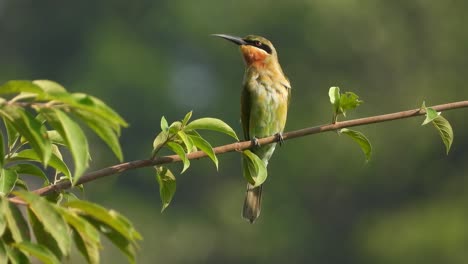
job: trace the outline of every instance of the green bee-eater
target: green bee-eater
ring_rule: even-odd
[[[287,78],[284,74],[278,60],[277,52],[270,41],[262,37],[253,35],[249,35],[243,38],[221,34],[214,35],[225,39],[239,45],[245,62],[245,71],[241,96],[241,120],[245,139],[253,141],[257,146],[251,150],[263,161],[266,167],[276,147],[276,143],[262,146],[258,145],[257,138],[275,135],[279,137],[280,143],[282,140],[281,132],[282,133],[286,123],[288,106],[291,92],[291,87]],[[246,195],[242,214],[245,219],[252,223],[258,218],[261,208],[261,202],[262,186],[254,187],[248,182]],[[249,169],[243,169],[243,173],[249,173]],[[254,179],[257,175],[250,175]]]

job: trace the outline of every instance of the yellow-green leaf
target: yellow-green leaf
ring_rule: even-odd
[[[442,140],[446,148],[446,154],[448,154],[450,150],[453,140],[454,137],[453,130],[450,124],[445,118],[440,115],[439,116],[432,121],[432,122],[439,133]]]
[[[232,137],[237,140],[238,140],[238,138],[234,130],[222,120],[214,118],[201,118],[195,120],[191,122],[185,126],[185,131],[196,130],[202,129],[205,130],[210,130],[220,132],[228,135]]]
[[[24,242],[17,243],[13,245],[23,252],[27,254],[29,254],[35,257],[43,263],[46,264],[60,264],[61,262],[51,251],[44,246],[39,244],[35,244],[27,241],[22,241]]]
[[[266,167],[263,161],[255,154],[249,150],[245,150],[242,152],[243,162],[243,174],[247,181],[248,181],[256,187],[257,187],[264,183],[268,176]]]
[[[43,108],[41,112],[51,126],[58,131],[58,132],[62,137],[71,153],[74,161],[75,169],[73,177],[73,184],[75,184],[87,168],[89,159],[89,149],[87,139],[84,133],[78,124],[74,121],[66,114],[61,110],[52,108],[48,109]]]
[[[36,195],[30,192],[22,191],[18,191],[13,193],[28,203],[29,207],[44,227],[45,230],[55,239],[60,250],[64,256],[68,256],[70,252],[71,246],[71,239],[68,227],[65,221],[61,215],[55,207],[53,203],[49,202],[44,198]]]
[[[189,159],[188,159],[183,147],[179,144],[174,142],[168,142],[168,147],[178,155],[181,159],[183,163],[183,168],[181,172],[182,174],[190,166],[190,162]]]
[[[217,170],[218,168],[218,160],[215,154],[213,149],[209,143],[206,140],[201,137],[196,135],[188,134],[189,137],[192,141],[194,145],[202,151],[206,153],[208,156],[214,163],[216,167]]]
[[[339,132],[348,136],[356,142],[360,147],[364,154],[366,158],[366,161],[369,161],[371,157],[372,153],[372,147],[370,143],[370,142],[365,135],[358,131],[353,130],[345,128],[344,128],[339,131]]]
[[[161,212],[162,212],[167,208],[171,201],[175,193],[176,189],[176,179],[172,172],[165,167],[157,167],[156,170],[157,175],[157,179],[159,186],[161,202],[162,202],[162,207]]]

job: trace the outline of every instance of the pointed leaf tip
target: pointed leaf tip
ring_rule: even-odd
[[[364,154],[366,158],[366,163],[370,160],[372,153],[372,147],[370,142],[364,134],[358,131],[353,130],[345,128],[344,128],[339,131],[339,132],[348,136],[356,142],[360,147]]]

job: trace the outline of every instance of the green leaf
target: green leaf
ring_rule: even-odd
[[[25,241],[21,242],[13,245],[23,252],[27,254],[30,254],[35,257],[43,263],[46,264],[59,264],[61,263],[59,259],[48,249],[45,246]]]
[[[194,148],[193,143],[191,140],[184,131],[179,131],[178,134],[178,136],[180,139],[184,144],[186,149],[186,153],[188,154],[192,152]]]
[[[74,121],[66,114],[62,111],[54,108],[47,109],[43,108],[41,112],[47,120],[52,127],[57,130],[64,140],[69,149],[74,161],[75,169],[73,177],[73,184],[75,184],[87,168],[89,159],[89,149],[87,139],[84,133],[78,124]]]
[[[39,95],[44,94],[44,92],[41,88],[30,81],[18,80],[11,80],[13,81],[9,81],[1,86],[0,87],[0,94],[9,94],[25,92],[37,94]]]
[[[162,131],[168,131],[169,127],[168,123],[165,117],[163,115],[161,119],[160,126]]]
[[[8,260],[9,260],[11,264],[26,264],[30,263],[29,259],[27,258],[25,254],[18,249],[14,247],[6,246],[7,256],[8,254]]]
[[[72,93],[73,101],[69,102],[75,107],[85,110],[89,112],[94,113],[112,122],[121,125],[119,126],[127,127],[128,125],[122,117],[116,113],[113,109],[109,107],[102,101],[95,97],[81,93]]]
[[[224,122],[222,120],[214,118],[201,118],[193,121],[186,125],[185,128],[186,131],[192,130],[196,130],[200,129],[209,130],[220,132],[228,135],[232,137],[237,140],[238,140],[238,138],[236,134],[232,128]]]
[[[169,130],[168,130],[170,135],[172,135],[176,134],[181,130],[182,124],[180,121],[176,121],[174,122],[169,126]]]
[[[77,247],[82,254],[86,259],[88,263],[95,264],[99,263],[99,257],[100,259],[99,251],[102,247],[98,230],[91,224],[85,219],[81,217],[76,213],[71,210],[67,210],[66,208],[60,208],[60,212],[65,219],[73,229],[74,233],[74,240]]]
[[[47,164],[50,158],[51,154],[51,143],[48,139],[46,129],[42,124],[23,109],[19,107],[12,105],[8,105],[0,108],[0,115],[7,119],[22,136],[28,141],[31,146],[38,154],[43,164]]]
[[[438,117],[439,117],[440,113],[441,112],[438,112],[432,108],[428,107],[430,108],[425,108],[426,113],[426,117],[422,125],[425,125],[431,122]]]
[[[359,100],[359,96],[352,92],[345,92],[343,95],[342,93],[340,97],[340,101],[339,105],[340,105],[339,109],[339,113],[342,113],[345,117],[346,115],[346,111],[354,109],[361,104],[362,104],[363,101]]]
[[[6,229],[7,225],[5,214],[5,211],[4,206],[7,206],[4,204],[8,203],[8,199],[0,196],[0,239],[1,239]]]
[[[209,143],[206,140],[199,136],[190,134],[188,136],[196,147],[207,154],[209,158],[213,161],[216,167],[217,170],[218,168],[218,160],[215,154],[213,149]]]
[[[439,133],[444,144],[446,148],[446,154],[448,154],[450,150],[453,140],[454,137],[453,130],[449,122],[445,118],[440,115],[439,116],[432,121],[432,122]]]
[[[78,117],[90,128],[102,139],[113,152],[120,161],[124,160],[123,159],[123,155],[120,144],[118,138],[120,134],[120,126],[114,127],[113,128],[113,124],[102,118],[96,115],[84,111],[78,110],[74,110],[74,114]]]
[[[1,169],[0,172],[0,196],[8,196],[15,186],[17,179],[18,181],[18,176],[16,171],[15,170],[5,169]]]
[[[2,203],[3,208],[2,212],[4,213],[8,229],[11,234],[13,241],[18,242],[25,241],[30,239],[29,227],[27,223],[19,209],[12,203],[8,202],[5,198]]]
[[[167,208],[171,201],[175,193],[176,189],[176,179],[172,172],[165,167],[156,167],[157,179],[158,185],[159,183],[160,196],[162,204],[162,207],[161,212],[162,212]]]
[[[0,169],[3,168],[4,164],[5,151],[4,140],[3,132],[1,130],[0,132]]]
[[[32,211],[31,209],[28,209],[28,215],[30,220],[30,224],[36,240],[38,244],[40,244],[44,246],[50,250],[53,254],[59,258],[62,258],[62,253],[58,245],[56,240],[51,236],[51,234],[46,231],[44,226],[43,224]]]
[[[342,128],[339,132],[348,136],[356,142],[360,147],[364,154],[366,158],[366,163],[370,160],[372,153],[372,147],[369,140],[367,139],[365,135],[358,131],[352,130],[346,128]]]
[[[50,182],[48,178],[45,174],[43,170],[32,164],[26,163],[19,163],[9,168],[12,170],[16,170],[16,172],[20,175],[29,175],[38,177],[44,180],[44,184],[42,185],[46,185],[50,184]]]
[[[185,170],[189,168],[190,164],[190,163],[189,159],[188,159],[183,147],[179,144],[174,142],[168,142],[168,147],[180,157],[183,163],[183,168],[181,172],[181,174],[185,172]]]
[[[66,143],[64,139],[59,133],[57,130],[50,130],[48,131],[47,132],[47,136],[51,142],[52,144],[56,144],[66,146]]]
[[[0,264],[8,264],[8,260],[7,247],[3,240],[0,239]]]
[[[192,112],[194,111],[191,111],[187,113],[184,118],[182,122],[182,125],[185,126],[186,126],[192,115]]]
[[[40,161],[40,160],[36,152],[30,149],[27,149],[13,155],[11,155],[13,156],[7,160],[9,161]],[[56,154],[52,154],[52,155],[48,164],[50,166],[63,173],[69,179],[71,179],[71,174],[67,166]]]
[[[329,91],[329,95],[330,101],[334,108],[334,113],[337,114],[338,114],[339,105],[340,99],[340,88],[338,87],[330,87]]]
[[[131,263],[135,263],[135,248],[136,248],[135,244],[131,241],[127,239],[121,234],[114,229],[104,223],[98,221],[92,218],[85,216],[85,218],[103,234],[117,247],[126,255],[129,262]]]
[[[4,122],[7,133],[8,141],[8,150],[11,151],[12,147],[14,147],[15,142],[19,139],[20,135],[19,134],[13,126],[8,120],[4,118]]]
[[[64,205],[81,211],[80,214],[88,215],[93,218],[108,225],[120,233],[127,239],[132,241],[136,239],[141,239],[141,235],[137,232],[129,221],[123,216],[119,214],[113,210],[108,210],[96,204],[81,200],[75,200],[64,204]]]
[[[256,187],[257,187],[264,183],[267,178],[267,170],[265,165],[263,161],[255,154],[249,150],[245,150],[242,152],[243,162],[243,174],[247,181],[248,181]]]
[[[155,156],[158,151],[167,143],[168,137],[168,132],[165,131],[161,131],[156,137],[153,143],[153,156]]]
[[[51,93],[49,94],[61,93],[65,93],[67,92],[65,88],[59,84],[53,81],[49,80],[36,80],[32,81],[32,83],[40,87],[46,94]]]
[[[37,218],[43,225],[45,230],[55,239],[60,250],[64,256],[68,256],[70,252],[71,246],[71,239],[68,227],[65,221],[54,205],[45,199],[30,192],[20,191],[13,193],[29,204],[29,208],[30,208]]]

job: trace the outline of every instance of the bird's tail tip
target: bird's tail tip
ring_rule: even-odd
[[[260,214],[261,208],[262,185],[255,188],[252,184],[248,183],[247,188],[244,204],[242,213],[242,217],[247,220],[250,224],[253,224]]]

